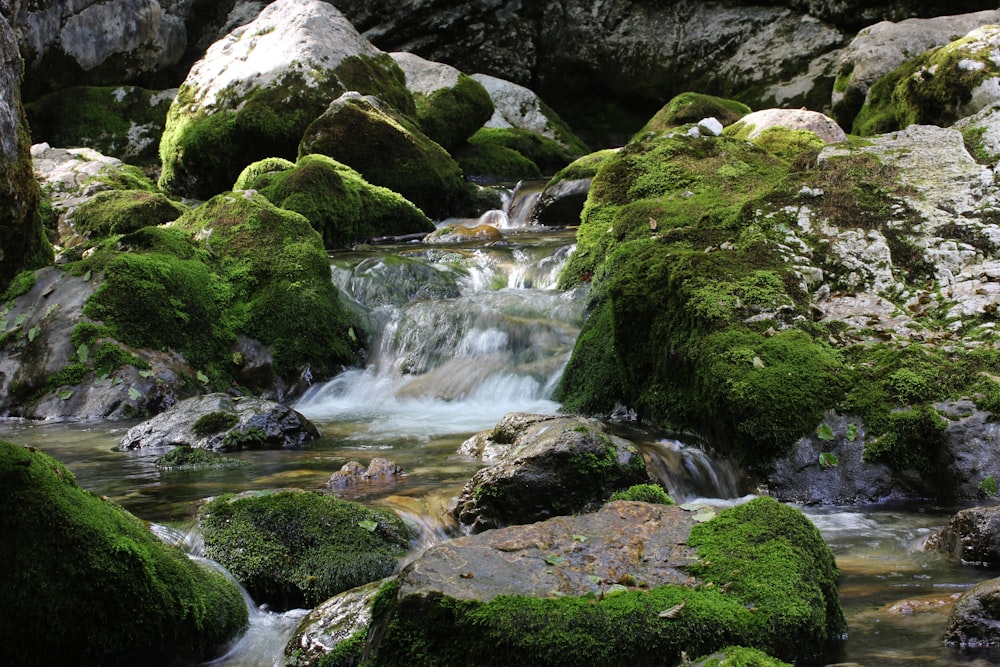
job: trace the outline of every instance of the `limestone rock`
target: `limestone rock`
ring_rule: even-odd
[[[946,45],[978,27],[1000,22],[1000,10],[993,10],[928,18],[911,18],[897,22],[883,21],[862,29],[837,56],[837,80],[832,93],[832,114],[842,126],[850,128],[871,87],[877,80],[908,60],[930,49]]]
[[[990,507],[980,506],[962,510],[952,517],[947,526],[930,535],[925,542],[925,548],[945,553],[966,563],[992,568],[1000,567],[1000,507]]]
[[[632,443],[612,435],[597,421],[576,417],[559,417],[539,420],[529,416],[503,422],[490,433],[509,446],[491,465],[478,471],[465,486],[452,513],[474,533],[504,525],[529,523],[551,516],[581,511],[591,504],[605,500],[613,491],[649,481],[643,457]],[[487,441],[480,446],[487,451],[494,451],[495,445]]]
[[[734,132],[744,127],[748,130],[746,138],[752,140],[757,138],[768,129],[775,127],[780,127],[792,130],[806,130],[814,133],[827,144],[842,142],[847,138],[842,128],[830,117],[818,112],[804,109],[766,109],[751,113],[741,118],[732,125]]]
[[[249,397],[234,397],[224,394],[210,394],[186,399],[165,412],[130,429],[119,443],[118,448],[124,450],[178,446],[198,447],[219,451],[259,448],[281,448],[300,447],[320,435],[315,426],[295,410],[275,402]]]
[[[349,639],[357,633],[366,630],[371,620],[373,603],[384,581],[378,581],[339,594],[322,603],[309,612],[298,625],[295,634],[285,647],[285,658],[294,658],[299,665],[310,664],[317,664],[321,658],[329,653],[339,644]]]
[[[294,158],[302,134],[310,123],[323,113],[330,101],[348,89],[377,95],[405,113],[413,110],[413,101],[403,84],[404,76],[392,59],[364,40],[335,7],[319,0],[279,0],[269,5],[253,22],[240,27],[210,47],[204,57],[192,67],[169,111],[160,150],[164,168],[159,185],[170,192],[204,198],[228,188],[247,164],[266,157]]]
[[[460,225],[444,225],[424,238],[424,243],[435,245],[472,242],[489,242],[502,240],[502,233],[495,226],[487,224],[478,224],[471,227]]]

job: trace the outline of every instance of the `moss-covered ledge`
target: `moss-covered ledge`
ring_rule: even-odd
[[[765,497],[725,511],[699,526],[679,507],[613,501],[597,514],[555,519],[532,526],[501,529],[444,544],[424,554],[382,591],[375,603],[362,664],[395,665],[635,665],[679,664],[683,655],[705,655],[732,645],[751,647],[799,665],[822,664],[822,652],[841,639],[847,629],[837,596],[838,570],[817,529],[798,511]],[[648,562],[680,573],[674,582],[649,578]],[[674,525],[676,543],[656,542],[651,525]],[[606,572],[607,561],[593,555],[606,540],[621,569]],[[600,515],[612,516],[623,534],[600,532]],[[507,567],[520,573],[515,582],[503,579]],[[624,549],[615,540],[624,540],[631,546]],[[362,641],[353,642],[360,654]],[[546,535],[547,542],[532,541]]]

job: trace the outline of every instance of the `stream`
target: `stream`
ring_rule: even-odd
[[[553,414],[560,408],[550,397],[583,321],[585,292],[555,290],[557,274],[573,248],[574,230],[537,229],[516,215],[517,204],[507,212],[506,243],[434,247],[417,245],[365,248],[331,256],[332,280],[375,332],[366,363],[312,389],[294,406],[317,424],[323,435],[304,450],[248,451],[229,454],[250,463],[246,467],[199,471],[162,471],[154,464],[163,451],[117,452],[114,447],[133,422],[35,423],[0,420],[0,439],[38,448],[66,463],[83,487],[115,501],[152,524],[162,538],[183,544],[195,558],[200,554],[193,518],[202,499],[228,492],[289,487],[321,490],[331,475],[352,459],[365,464],[373,457],[391,458],[408,473],[396,482],[352,488],[340,496],[393,509],[419,532],[414,554],[455,534],[444,510],[480,465],[455,453],[469,435],[490,428],[509,410]],[[940,641],[954,596],[997,573],[966,566],[920,549],[921,542],[960,507],[891,506],[805,509],[832,549],[842,571],[841,598],[849,625],[849,636],[835,662],[870,666],[1000,666],[1000,650],[968,652],[945,648]],[[651,468],[678,503],[701,499],[726,506],[747,498],[737,470],[693,447],[630,424],[619,428],[641,448]],[[215,665],[250,667],[281,665],[284,646],[306,609],[276,614],[258,608],[250,600],[251,628]]]

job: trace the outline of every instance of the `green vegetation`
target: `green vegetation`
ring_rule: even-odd
[[[212,657],[218,648],[232,639],[247,625],[247,610],[238,589],[219,573],[196,564],[177,548],[163,544],[144,523],[110,501],[80,489],[68,468],[40,451],[0,442],[0,577],[6,608],[0,619],[0,629],[5,639],[0,650],[0,662],[19,665],[96,664],[113,666],[142,664],[163,665],[179,661],[202,661]]]
[[[27,293],[35,287],[36,283],[36,276],[34,270],[25,270],[15,275],[6,288],[0,296],[0,306],[7,303],[11,300],[23,295]]]
[[[799,512],[768,498],[761,498],[725,511],[712,520],[694,527],[688,542],[697,549],[699,560],[688,569],[700,579],[696,587],[664,586],[651,589],[630,588],[610,596],[532,598],[502,595],[485,602],[419,594],[401,597],[398,582],[384,587],[375,603],[372,631],[378,639],[370,665],[508,665],[514,663],[557,665],[679,664],[682,652],[701,656],[734,644],[755,648],[790,662],[815,660],[828,645],[839,640],[847,629],[837,596],[838,572],[832,555],[815,527]]]
[[[140,190],[107,190],[96,194],[74,210],[72,220],[75,229],[80,235],[87,234],[92,240],[120,234],[126,234],[148,226],[157,226],[176,219],[188,210],[161,194]]]
[[[714,117],[727,127],[752,111],[748,106],[737,101],[694,92],[685,92],[676,96],[657,112],[635,136],[638,138],[648,132],[657,133],[687,124],[696,123],[705,118]]]
[[[239,419],[238,415],[234,412],[222,411],[213,411],[205,414],[198,418],[192,426],[192,430],[197,436],[202,437],[222,432],[233,427],[238,423]]]
[[[625,490],[616,492],[611,496],[611,500],[618,500],[635,501],[666,505],[675,505],[674,501],[667,494],[662,487],[654,484],[639,484],[632,486]]]
[[[449,151],[461,145],[490,119],[494,109],[493,102],[481,84],[465,74],[461,72],[454,87],[440,89],[429,95],[415,94],[416,118],[421,129],[427,136]]]
[[[341,248],[375,237],[434,231],[434,226],[422,212],[402,196],[386,188],[369,184],[358,172],[323,155],[305,155],[295,164],[283,160],[271,159],[249,165],[237,180],[237,188],[257,190],[277,207],[303,214],[323,237],[325,246],[330,249]]]
[[[525,130],[513,128],[487,128],[483,127],[468,139],[468,147],[457,151],[459,162],[467,173],[489,176],[500,179],[538,178],[543,174],[552,174],[565,167],[579,156],[552,139]]]
[[[199,520],[204,533],[207,555],[225,566],[248,590],[255,600],[283,609],[316,605],[339,592],[386,577],[395,570],[397,558],[408,548],[409,533],[402,521],[390,511],[370,508],[320,493],[286,491],[248,497],[221,496],[200,508]],[[366,527],[368,521],[376,523],[373,531]]]
[[[197,470],[244,467],[251,464],[247,461],[224,456],[216,452],[186,445],[182,445],[172,449],[161,457],[157,459],[156,464],[160,468],[168,470]]]

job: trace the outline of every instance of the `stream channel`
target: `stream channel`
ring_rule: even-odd
[[[107,496],[154,525],[161,537],[183,543],[196,557],[199,551],[194,516],[200,501],[222,493],[291,487],[322,490],[331,474],[353,459],[366,465],[372,457],[390,458],[408,473],[391,484],[358,487],[338,494],[345,498],[392,508],[420,533],[411,556],[458,533],[445,518],[445,509],[480,464],[455,454],[463,439],[493,426],[508,411],[555,413],[560,406],[549,398],[583,321],[585,293],[556,291],[556,276],[573,248],[574,230],[539,229],[513,216],[503,244],[454,246],[388,245],[332,255],[333,281],[365,315],[375,336],[365,367],[348,371],[307,393],[294,406],[318,425],[323,437],[301,450],[249,451],[230,454],[251,464],[237,469],[165,472],[154,464],[163,451],[121,452],[113,449],[133,422],[34,423],[0,420],[0,438],[40,449],[66,463],[85,489]],[[920,548],[923,539],[960,508],[916,506],[804,508],[831,547],[842,571],[841,596],[850,632],[836,661],[872,667],[1000,665],[1000,650],[968,652],[945,648],[940,641],[953,598],[976,583],[1000,574],[966,566]],[[621,424],[622,434],[637,443],[677,503],[701,499],[724,506],[747,499],[737,471],[680,442],[632,426]],[[226,655],[209,664],[245,667],[281,666],[283,649],[305,609],[278,614],[255,608],[251,600],[251,629]]]

